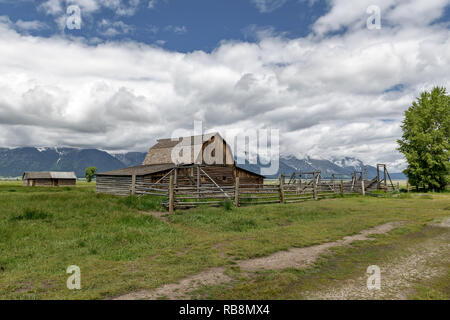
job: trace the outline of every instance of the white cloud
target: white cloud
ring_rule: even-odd
[[[318,23],[324,32],[340,25],[352,26],[345,32],[326,37],[318,34],[291,40],[271,34],[263,35],[258,43],[224,42],[211,53],[197,51],[186,54],[168,51],[156,46],[124,41],[90,45],[79,40],[72,41],[61,37],[44,38],[22,35],[13,30],[11,25],[0,19],[0,129],[0,146],[37,145],[67,145],[85,147],[99,147],[109,150],[145,150],[159,137],[169,137],[173,129],[190,128],[194,120],[204,120],[206,128],[219,130],[273,127],[281,130],[282,153],[307,154],[314,156],[356,156],[369,163],[386,162],[400,169],[403,159],[395,150],[404,111],[421,91],[438,85],[450,87],[448,68],[450,64],[450,30],[444,25],[421,25],[417,27],[407,22],[372,31],[353,25],[360,13],[357,4],[354,9],[336,0],[335,5],[342,5],[350,11],[347,21],[335,13],[343,8],[334,8]],[[440,2],[435,1],[436,9],[428,8],[428,18],[420,18],[430,22],[439,15]],[[402,91],[388,90],[400,84],[404,85]],[[398,8],[385,13],[400,12]]]
[[[9,17],[7,16],[0,16],[0,23],[4,24],[8,26],[12,29],[23,32],[36,31],[46,29],[49,27],[46,23],[36,20],[29,21],[25,21],[20,19],[15,22],[11,21]]]
[[[270,26],[261,27],[254,24],[253,24],[246,27],[242,30],[243,34],[246,38],[260,40],[266,38],[281,37],[286,35],[288,33],[284,32],[280,33],[276,31],[274,27]]]
[[[43,22],[35,20],[31,21],[24,21],[19,19],[15,24],[20,30],[32,31],[33,30],[40,30],[48,28],[47,24]]]
[[[62,2],[61,0],[47,0],[38,6],[38,10],[39,9],[45,12],[46,14],[51,15],[59,15],[63,13],[63,9]]]
[[[133,26],[128,25],[121,21],[111,21],[106,19],[102,19],[98,24],[99,33],[104,36],[110,37],[114,37],[118,35],[128,34],[134,30]]]
[[[186,26],[177,26],[169,25],[165,27],[164,30],[172,32],[178,34],[183,34],[187,33],[187,29]]]
[[[154,9],[158,3],[158,0],[150,0],[148,4],[148,8],[150,9]]]
[[[430,0],[426,1],[420,0],[379,0],[375,2],[371,0],[347,1],[349,0],[329,0],[331,8],[330,12],[318,19],[315,24],[313,30],[319,34],[323,34],[332,31],[337,31],[346,28],[352,30],[356,30],[365,26],[368,16],[365,12],[370,5],[377,5],[381,10],[381,18],[384,25],[389,26],[404,26],[409,25],[417,27],[425,26],[437,19],[444,11],[445,7],[449,5],[448,0]]]
[[[251,0],[253,3],[261,13],[266,13],[271,12],[279,8],[284,5],[287,1],[288,0]]]
[[[120,16],[130,16],[134,15],[137,11],[140,5],[140,0],[47,0],[39,5],[38,9],[49,15],[60,17],[65,14],[67,7],[71,5],[75,5],[79,6],[83,15],[90,15],[97,12],[102,8],[111,10],[116,14]]]

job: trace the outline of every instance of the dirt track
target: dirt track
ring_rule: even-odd
[[[404,248],[409,253],[398,260],[379,266],[381,270],[381,290],[368,290],[366,283],[367,276],[347,280],[336,288],[328,288],[322,291],[307,293],[308,299],[316,300],[319,299],[329,300],[372,299],[387,299],[404,300],[408,298],[408,294],[415,283],[442,275],[447,272],[446,266],[450,261],[450,229],[449,231],[434,238],[429,239],[414,248]],[[429,224],[434,227],[450,228],[450,217],[442,222]]]
[[[297,268],[304,268],[311,264],[318,258],[320,254],[325,253],[329,248],[348,244],[356,240],[369,240],[368,236],[374,234],[380,234],[387,233],[401,224],[398,222],[391,222],[367,230],[363,230],[360,234],[346,237],[340,240],[303,248],[294,248],[287,251],[279,252],[266,257],[254,259],[238,261],[238,265],[244,270],[253,271],[264,269],[282,269],[290,267]],[[168,284],[154,290],[149,291],[145,290],[120,296],[115,298],[117,300],[129,300],[146,299],[153,300],[161,297],[167,299],[189,299],[189,293],[203,285],[216,285],[230,281],[233,279],[224,274],[225,268],[214,268],[181,280],[178,284]]]

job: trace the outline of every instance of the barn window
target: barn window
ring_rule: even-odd
[[[222,179],[224,181],[226,181],[227,177],[225,176],[223,176]]]

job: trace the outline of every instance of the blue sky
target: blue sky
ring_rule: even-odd
[[[89,38],[97,37],[105,41],[125,39],[132,39],[144,43],[161,45],[170,50],[185,52],[196,50],[210,51],[217,47],[222,40],[231,40],[258,41],[258,32],[270,32],[294,38],[307,35],[310,31],[310,27],[315,20],[326,12],[328,7],[326,1],[276,0],[270,7],[270,0],[266,10],[251,0],[163,0],[155,1],[152,8],[149,8],[149,0],[139,2],[133,14],[127,15],[117,14],[114,8],[103,6],[92,12],[81,11],[83,20],[81,30],[61,30],[54,20],[55,16],[47,14],[40,6],[46,1],[32,1],[2,0],[0,4],[0,15],[6,15],[14,22],[18,20],[40,21],[46,24],[45,28],[29,31],[31,35],[48,36],[61,33]],[[107,36],[98,25],[104,18],[111,23],[122,22],[130,27],[129,31]],[[72,3],[77,4],[77,0]]]
[[[405,160],[397,150],[404,112],[421,92],[440,85],[450,89],[450,0],[118,0],[0,0],[0,147],[38,146],[43,147],[61,146],[102,149],[114,152],[147,150],[158,138],[169,137],[177,130],[191,130],[195,121],[202,121],[206,130],[242,133],[249,129],[279,129],[281,154],[322,158],[356,157],[369,164],[388,163],[393,173],[405,168]],[[66,29],[67,7],[77,4],[81,10],[82,23],[79,30]],[[381,28],[368,28],[371,13],[367,12],[374,5],[380,10]]]

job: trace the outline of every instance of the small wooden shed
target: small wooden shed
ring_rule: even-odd
[[[75,186],[77,178],[74,172],[53,172],[49,171],[47,172],[25,172],[22,178],[24,186],[43,186],[47,187],[66,186]]]

